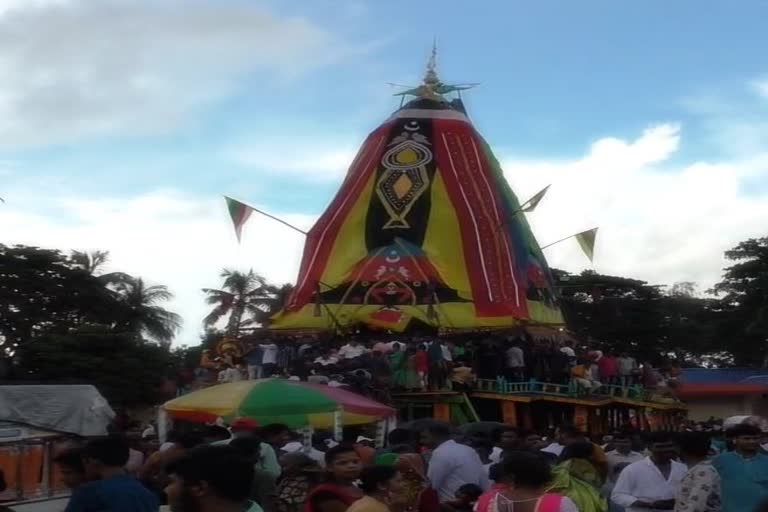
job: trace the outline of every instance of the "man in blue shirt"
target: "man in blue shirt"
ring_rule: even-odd
[[[768,456],[759,453],[759,446],[761,433],[759,428],[748,424],[740,424],[728,429],[725,436],[733,441],[734,451],[724,453],[714,459],[713,465],[720,475],[722,491],[722,512],[751,512],[761,503],[768,499]]]
[[[172,512],[264,512],[260,505],[248,499],[254,482],[254,470],[253,463],[229,446],[201,446],[189,451],[181,457],[170,463],[166,470],[171,480],[165,490],[170,508]]]
[[[90,482],[77,488],[73,493],[67,506],[65,512],[158,512],[159,503],[155,495],[134,478],[126,473],[124,469],[129,457],[129,447],[124,439],[116,437],[93,439],[83,448],[82,458],[86,476]]]

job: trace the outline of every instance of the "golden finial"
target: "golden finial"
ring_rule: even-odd
[[[426,73],[424,79],[424,84],[430,86],[434,86],[440,83],[436,70],[437,64],[437,44],[436,37],[433,41],[433,45],[430,58],[428,60]]]

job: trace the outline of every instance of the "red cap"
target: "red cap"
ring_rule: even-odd
[[[248,431],[256,430],[259,426],[257,422],[250,418],[245,417],[241,417],[235,419],[230,426],[231,430]]]

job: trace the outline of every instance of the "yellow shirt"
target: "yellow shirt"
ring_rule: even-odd
[[[384,503],[369,496],[365,496],[353,503],[347,510],[347,512],[390,512],[389,507]]]

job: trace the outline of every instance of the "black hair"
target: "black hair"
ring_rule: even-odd
[[[760,436],[762,433],[760,429],[756,426],[750,424],[742,423],[726,429],[726,436],[731,439],[742,436]]]
[[[427,432],[433,436],[439,439],[447,439],[451,437],[451,427],[446,423],[439,422],[437,423],[431,424],[423,430]]]
[[[710,440],[708,435],[702,432],[685,432],[678,435],[677,441],[682,455],[691,455],[697,457],[705,457],[708,455],[710,447]]]
[[[591,442],[578,442],[566,446],[563,450],[560,457],[561,460],[566,460],[579,458],[580,459],[590,459],[592,456],[594,451],[594,447]]]
[[[401,428],[395,428],[389,433],[387,437],[389,445],[410,444],[413,439],[413,435],[409,430]]]
[[[275,423],[273,424],[268,424],[261,428],[260,432],[262,437],[266,438],[278,435],[284,432],[290,432],[290,428],[284,424]]]
[[[514,482],[516,486],[532,488],[539,488],[545,486],[552,478],[550,467],[546,460],[538,454],[527,452],[518,451],[507,454],[501,464],[500,473],[500,478],[504,479],[508,479]]]
[[[493,431],[493,438],[494,442],[498,442],[501,438],[504,433],[509,432],[514,432],[519,438],[520,434],[520,430],[515,427],[511,426],[501,426]]]
[[[60,453],[53,458],[53,462],[57,464],[71,469],[79,473],[85,473],[82,457],[82,450],[79,448],[69,448]]]
[[[254,476],[254,464],[231,446],[198,446],[166,465],[166,474],[175,475],[186,485],[206,482],[211,490],[220,498],[234,502],[243,502],[249,499]]]
[[[232,440],[229,444],[229,446],[238,451],[241,455],[250,459],[258,459],[261,451],[261,441],[254,437],[247,437],[238,437]]]
[[[620,431],[613,434],[612,433],[613,440],[619,440],[617,439],[627,440],[631,441],[633,437],[631,433],[624,431]]]
[[[185,449],[191,449],[197,446],[204,444],[204,440],[200,434],[191,432],[189,433],[185,433],[178,436],[176,442],[178,444]]]
[[[558,429],[561,434],[567,435],[571,437],[579,437],[584,435],[582,431],[579,428],[572,424],[564,424],[560,426],[559,425]]]
[[[326,466],[331,466],[340,455],[349,453],[353,453],[358,454],[354,447],[350,444],[339,444],[327,450],[325,454],[325,460]]]
[[[99,461],[106,466],[115,467],[121,467],[125,466],[129,458],[129,447],[127,442],[124,438],[117,436],[110,436],[90,440],[82,449],[81,453],[83,458],[92,459]]]
[[[675,436],[672,432],[662,431],[658,431],[649,433],[646,437],[646,442],[649,446],[653,444],[662,443],[669,443],[675,441]]]
[[[486,439],[480,438],[471,440],[471,447],[475,449],[483,449],[488,451],[489,453],[493,451],[493,443],[492,443]]]
[[[474,484],[465,484],[458,488],[456,495],[462,494],[466,495],[473,501],[477,500],[483,493],[483,491],[478,485]]]
[[[361,484],[360,487],[363,492],[367,494],[370,494],[378,490],[379,485],[383,484],[390,481],[397,475],[398,471],[395,467],[379,465],[377,466],[371,466],[366,468],[361,472],[360,479]]]

